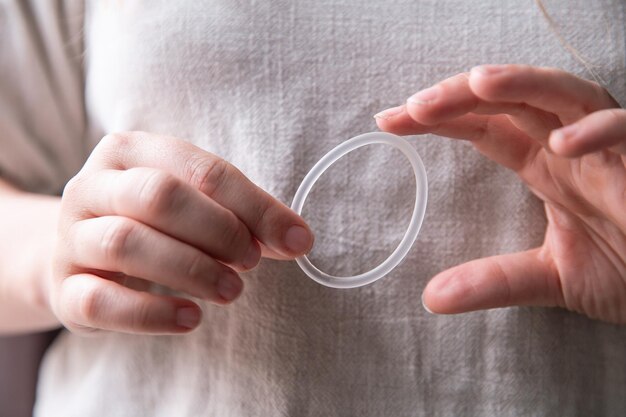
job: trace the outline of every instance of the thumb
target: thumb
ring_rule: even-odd
[[[558,273],[551,260],[540,247],[528,251],[473,260],[442,272],[433,278],[427,285],[423,294],[424,307],[431,312],[439,314],[452,314],[484,309],[517,305],[562,306],[562,295]]]

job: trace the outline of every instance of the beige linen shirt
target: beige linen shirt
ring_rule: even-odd
[[[36,416],[417,416],[622,415],[626,407],[626,329],[553,308],[513,308],[452,316],[432,316],[423,310],[419,296],[428,279],[444,269],[473,258],[526,249],[541,244],[545,220],[542,206],[511,173],[479,156],[468,143],[427,135],[409,139],[423,157],[429,177],[429,204],[421,234],[406,260],[385,279],[363,288],[347,290],[326,289],[307,278],[294,263],[264,260],[256,270],[244,274],[245,292],[227,309],[203,303],[205,319],[200,328],[187,336],[149,337],[109,333],[87,338],[65,332],[53,343],[41,367]],[[0,173],[21,186],[34,191],[56,193],[79,168],[101,136],[108,132],[137,129],[182,137],[236,165],[256,183],[287,204],[307,171],[328,149],[351,137],[374,129],[373,113],[400,103],[417,90],[478,64],[510,62],[559,67],[589,78],[590,74],[561,44],[533,1],[339,0],[297,1],[214,0],[202,1],[3,1],[0,17]],[[411,208],[414,185],[408,165],[397,152],[373,146],[353,154],[336,165],[314,190],[304,214],[317,236],[312,259],[330,273],[351,274],[371,268],[391,252],[403,234]],[[584,56],[604,84],[620,102],[625,103],[625,5],[623,1],[545,0],[562,36]]]

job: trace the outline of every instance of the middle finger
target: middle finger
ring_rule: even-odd
[[[243,270],[250,269],[258,263],[261,255],[259,244],[252,237],[245,225],[230,211],[183,181],[163,171],[150,168],[133,168],[125,171],[103,170],[89,175],[71,194],[82,201],[79,207],[85,207],[89,212],[88,217],[113,215],[124,216],[134,219],[195,247],[223,262]],[[85,217],[85,213],[77,213],[78,218]]]
[[[242,290],[243,283],[235,271],[221,264],[197,249],[169,237],[141,223],[124,217],[114,216],[106,216],[79,221],[72,225],[69,231],[71,240],[74,244],[69,249],[66,255],[79,270],[67,271],[72,274],[79,272],[98,270],[120,272],[127,275],[137,277],[181,291],[196,297],[222,303],[234,300]]]
[[[479,97],[471,89],[468,74],[462,73],[449,78],[427,89],[421,91],[411,97],[407,101],[407,111],[414,120],[429,125],[433,125],[443,123],[469,113],[488,115],[509,114],[512,125],[545,146],[550,133],[553,129],[561,127],[558,117],[553,114],[546,112],[523,103],[512,103],[489,101]]]

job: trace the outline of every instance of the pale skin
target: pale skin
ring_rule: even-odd
[[[3,187],[3,207],[10,220],[5,219],[4,230],[12,231],[12,243],[5,246],[4,264],[23,253],[31,254],[30,262],[21,262],[22,269],[2,276],[1,324],[3,332],[28,331],[57,327],[61,324],[74,332],[87,333],[98,330],[150,334],[172,334],[189,332],[201,322],[202,310],[189,296],[219,304],[228,304],[239,296],[244,284],[238,273],[255,267],[262,255],[278,259],[291,259],[308,251],[313,243],[313,236],[303,219],[250,181],[239,171],[227,162],[180,139],[139,132],[131,132],[106,136],[94,150],[82,169],[66,186],[61,199],[45,198],[22,193],[7,186]],[[166,296],[146,291],[152,283],[178,291],[180,295]],[[33,215],[40,229],[10,226],[29,224]]]
[[[34,331],[63,325],[76,332],[111,331],[150,334],[177,334],[192,331],[201,321],[201,311],[191,296],[221,304],[231,303],[242,291],[243,282],[237,273],[255,267],[261,256],[287,260],[309,251],[314,239],[304,220],[256,186],[228,163],[179,139],[138,132],[108,135],[95,149],[82,170],[68,184],[61,199],[24,193],[0,181],[0,228],[4,236],[0,258],[0,332]],[[545,204],[549,222],[543,246],[523,252],[476,260],[440,273],[428,283],[422,301],[432,312],[445,314],[516,305],[559,306],[610,322],[626,323],[626,113],[601,87],[558,70],[520,66],[483,66],[443,81],[428,92],[415,95],[404,104],[376,115],[380,129],[399,134],[434,133],[441,136],[470,140],[480,153],[515,172]],[[163,296],[146,291],[152,282],[178,291],[177,296]]]
[[[558,306],[598,319],[615,323],[626,323],[626,113],[604,89],[593,83],[556,69],[511,65],[485,65],[452,77],[409,98],[405,104],[379,113],[376,121],[381,129],[398,134],[418,134],[431,132],[441,136],[468,140],[486,157],[514,171],[544,203],[548,221],[544,242],[540,247],[517,253],[477,259],[442,272],[428,283],[423,294],[424,305],[433,312],[446,314],[517,305]]]

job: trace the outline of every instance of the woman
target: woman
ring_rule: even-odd
[[[563,48],[536,6],[530,4],[413,2],[379,3],[272,3],[194,2],[105,2],[55,5],[9,3],[11,46],[36,60],[9,66],[2,97],[17,114],[7,118],[2,170],[8,181],[26,190],[55,192],[65,188],[62,199],[26,195],[7,186],[4,231],[13,237],[4,252],[15,274],[25,278],[3,298],[5,329],[26,331],[64,325],[74,332],[63,332],[49,351],[41,371],[36,415],[422,415],[617,414],[624,406],[623,329],[560,310],[537,308],[494,310],[461,316],[429,316],[420,307],[421,290],[432,275],[423,300],[434,313],[454,313],[507,305],[561,306],[612,322],[623,322],[623,235],[623,115],[614,99],[601,88],[561,71],[521,66],[482,66],[457,76],[477,64],[519,62],[584,74],[585,68]],[[400,104],[416,89],[439,85],[378,116],[379,127],[401,134],[427,133],[469,139],[482,154],[519,174],[546,206],[529,192],[511,172],[485,159],[462,143],[431,136],[415,140],[430,176],[430,206],[418,243],[406,261],[388,278],[359,290],[337,291],[309,282],[289,259],[312,248],[315,231],[317,259],[340,275],[369,267],[390,251],[400,234],[411,182],[389,150],[372,148],[342,164],[314,198],[305,222],[285,207],[308,168],[332,145],[373,127],[370,116],[383,107]],[[558,22],[565,8],[576,29],[575,44],[603,66],[595,71],[615,98],[624,99],[624,5],[616,1],[596,10],[586,2],[555,2],[546,5]],[[586,172],[584,190],[566,176],[590,163]],[[518,252],[445,270],[453,265],[492,254]],[[570,141],[568,126],[583,134]],[[598,227],[581,227],[581,215]],[[153,293],[143,292],[149,283],[159,284]],[[83,27],[84,46],[75,44]]]

